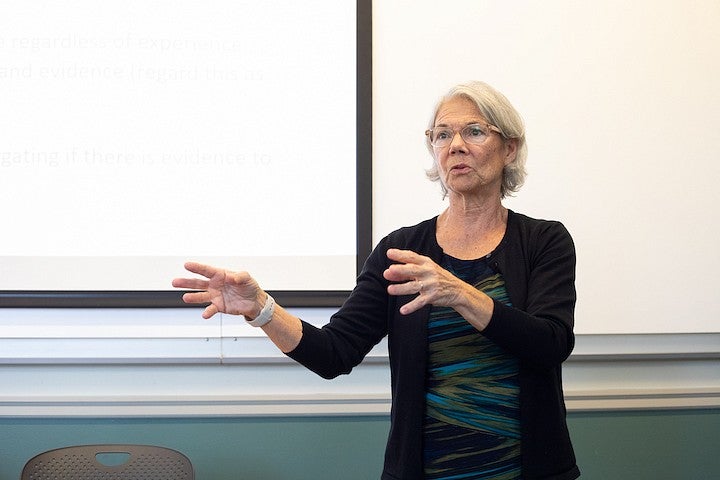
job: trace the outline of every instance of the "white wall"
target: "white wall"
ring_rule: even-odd
[[[426,180],[423,172],[431,162],[422,138],[435,102],[451,85],[470,80],[484,80],[505,93],[525,119],[529,149],[527,185],[506,205],[532,216],[562,220],[575,238],[578,255],[577,333],[663,333],[720,332],[720,255],[716,244],[720,233],[720,194],[715,186],[720,178],[720,89],[720,3],[713,0],[692,1],[662,0],[581,2],[570,0],[516,0],[502,1],[454,0],[446,2],[393,0],[374,3],[374,232],[376,239],[399,226],[422,220],[443,208],[437,187]]]

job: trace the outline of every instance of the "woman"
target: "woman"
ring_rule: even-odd
[[[579,476],[566,424],[561,378],[561,364],[570,354],[574,344],[573,328],[575,251],[571,237],[561,223],[534,219],[506,210],[501,200],[523,185],[526,150],[523,122],[505,97],[481,81],[455,86],[436,106],[426,137],[435,164],[427,176],[439,182],[449,205],[442,214],[414,226],[399,229],[381,240],[369,257],[348,300],[323,328],[314,327],[289,314],[261,289],[250,275],[188,262],[185,268],[207,279],[175,279],[173,286],[201,290],[183,295],[187,303],[211,303],[202,314],[206,319],[218,312],[245,315],[253,325],[260,326],[280,350],[326,379],[350,372],[383,337],[388,336],[392,395],[391,424],[382,479],[573,479]]]

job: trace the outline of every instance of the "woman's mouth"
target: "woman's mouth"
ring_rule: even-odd
[[[470,167],[466,164],[462,163],[454,165],[451,169],[451,172],[458,173],[465,173],[469,171],[470,171]]]

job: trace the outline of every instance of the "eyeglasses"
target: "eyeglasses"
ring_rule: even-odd
[[[478,145],[482,144],[489,136],[491,131],[501,134],[500,129],[494,125],[486,124],[471,124],[462,128],[459,132],[463,140],[467,143]],[[449,127],[436,127],[426,130],[425,135],[429,137],[430,142],[432,146],[441,148],[449,145],[453,140],[457,131]]]

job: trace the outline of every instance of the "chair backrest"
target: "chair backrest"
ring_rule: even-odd
[[[194,480],[194,474],[191,462],[186,456],[175,450],[164,447],[145,445],[105,444],[107,445],[90,445],[72,446],[51,450],[38,454],[27,462],[22,472],[20,480],[190,480]]]

